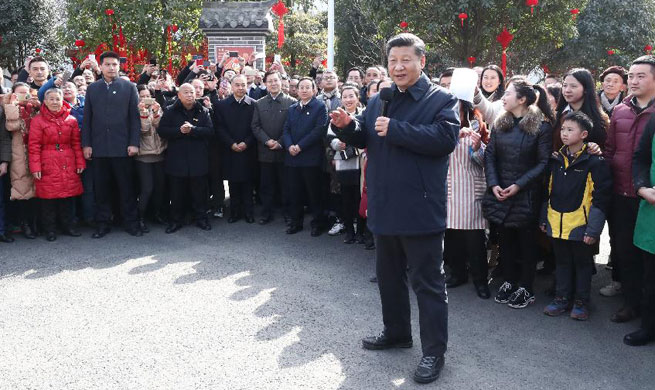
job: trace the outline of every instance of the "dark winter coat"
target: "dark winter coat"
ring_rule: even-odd
[[[344,130],[332,129],[339,138],[347,144],[362,148],[367,147],[368,163],[366,170],[368,227],[376,235],[419,235],[440,233],[446,229],[446,216],[447,176],[449,156],[457,144],[460,128],[458,99],[447,91],[435,85],[423,74],[416,83],[403,93],[393,84],[394,97],[388,107],[389,127],[386,137],[379,136],[375,130],[375,122],[381,111],[381,102],[378,95],[371,98],[365,111]]]
[[[548,163],[548,159],[552,152],[552,130],[551,125],[543,121],[543,115],[537,107],[531,106],[526,116],[519,120],[513,117],[511,113],[505,112],[495,120],[491,134],[491,138],[485,152],[485,173],[487,184],[487,191],[483,198],[483,212],[486,218],[492,223],[509,227],[515,227],[536,226],[539,214],[543,175]],[[516,195],[504,201],[498,201],[492,192],[492,187],[499,186],[504,189],[513,184],[519,185],[520,190]]]
[[[252,123],[255,101],[246,95],[240,104],[233,95],[217,103],[214,109],[214,125],[217,137],[223,148],[221,155],[223,165],[222,168],[225,179],[236,182],[252,181],[256,162],[256,141],[252,129]],[[236,152],[231,149],[231,145],[240,143],[243,142],[248,146],[244,152]]]
[[[191,110],[186,110],[180,101],[178,100],[165,111],[160,121],[157,131],[160,136],[168,141],[168,145],[165,158],[165,172],[171,176],[180,177],[192,177],[203,176],[208,173],[208,140],[214,136],[214,130],[208,109],[196,102]],[[179,129],[185,122],[189,122],[194,126],[189,134],[183,134]]]
[[[89,85],[85,97],[85,101],[82,134],[82,147],[93,147],[93,157],[128,157],[127,150],[128,146],[140,147],[141,125],[138,106],[138,93],[135,85],[128,81],[118,78],[108,86],[103,78]]]
[[[80,133],[77,120],[70,113],[70,108],[66,105],[57,113],[53,113],[44,105],[37,116],[32,118],[28,144],[29,168],[32,173],[41,172],[42,178],[34,181],[36,188],[36,197],[44,199],[53,199],[73,197],[82,194],[83,190],[81,179],[76,170],[85,168],[85,161],[83,157],[80,140]]]
[[[636,150],[647,123],[651,117],[655,112],[655,103],[641,112],[632,102],[632,96],[629,96],[620,104],[614,108],[608,131],[608,136],[603,155],[609,163],[612,172],[613,180],[613,193],[619,195],[633,198],[637,197],[636,193],[634,189],[632,168],[633,156]]]
[[[264,144],[270,139],[280,142],[288,112],[289,107],[297,100],[281,92],[274,100],[270,94],[255,102],[255,109],[252,124],[252,129],[253,133],[259,142],[258,147],[258,157],[259,161],[268,163],[284,161],[285,149],[275,150],[271,150]]]
[[[282,139],[281,143],[286,152],[285,159],[285,165],[293,167],[320,167],[324,158],[324,140],[327,133],[328,121],[328,113],[325,105],[314,97],[302,109],[299,102],[295,103],[289,107],[286,121],[285,121]],[[301,152],[295,156],[289,155],[288,148],[293,145],[297,145],[301,148]]]

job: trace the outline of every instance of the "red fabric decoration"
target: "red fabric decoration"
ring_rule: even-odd
[[[607,49],[607,53],[610,57],[611,56],[615,54],[615,51],[611,49],[609,49],[608,51]]]
[[[84,47],[85,45],[85,41],[80,39],[75,41],[75,46],[80,47]]]
[[[168,68],[168,72],[171,73],[173,72],[172,53],[172,36],[174,28],[174,25],[170,25],[166,27],[167,40],[168,54],[169,61]]]
[[[531,7],[531,15],[533,15],[534,7],[538,5],[539,1],[537,0],[526,0],[526,5]]]
[[[280,0],[271,8],[274,14],[279,17],[278,32],[278,48],[281,48],[283,46],[285,38],[284,33],[284,29],[283,16],[289,12],[289,9],[287,8],[282,0]]]
[[[327,59],[324,59],[321,63],[324,68],[327,68]]]
[[[646,45],[644,49],[646,52],[646,53],[650,54],[653,49],[653,46],[649,44],[650,45]]]
[[[580,10],[577,8],[573,8],[575,9],[571,9],[570,12],[572,14],[572,18],[574,22],[575,21],[578,14],[579,14]]]
[[[458,16],[459,20],[460,18],[462,29],[464,25],[464,20],[468,18],[468,16],[467,14],[462,12]]]
[[[409,25],[408,22],[404,21],[401,21],[399,25],[402,29],[406,30],[407,29]]]
[[[122,25],[119,29],[119,42],[120,46],[125,46],[126,42],[126,40],[123,34],[122,27]]]
[[[467,57],[469,58],[467,59],[471,66],[471,68],[476,61],[476,57],[470,56],[471,57]]]
[[[114,15],[114,10],[109,8],[105,10],[105,14],[108,16],[110,16]]]
[[[502,53],[501,68],[503,72],[503,76],[506,77],[506,65],[507,61],[506,50],[514,37],[507,29],[505,26],[503,30],[497,37],[497,41],[501,44],[503,51]]]

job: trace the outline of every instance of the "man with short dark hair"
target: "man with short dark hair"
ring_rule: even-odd
[[[138,105],[138,93],[135,85],[119,78],[120,56],[114,52],[105,52],[100,57],[100,64],[102,71],[102,78],[88,86],[85,97],[82,132],[82,144],[85,160],[93,159],[92,165],[95,190],[96,212],[95,219],[97,226],[92,238],[101,238],[110,232],[109,224],[112,216],[112,196],[113,190],[112,177],[115,182],[120,196],[120,210],[126,230],[132,236],[143,236],[138,226],[136,193],[134,187],[134,172],[133,157],[139,153],[141,126]]]
[[[274,202],[278,193],[282,202],[285,219],[289,218],[289,199],[287,192],[284,163],[285,151],[280,142],[284,128],[284,124],[287,117],[288,108],[297,100],[281,92],[280,75],[278,71],[268,71],[263,78],[269,94],[256,102],[252,123],[252,132],[259,142],[257,150],[260,167],[260,195],[263,206],[262,214],[259,224],[268,224],[273,219],[274,211]]]
[[[296,77],[292,77],[289,81],[289,96],[290,96],[296,99],[298,98],[297,90],[298,86],[299,79]]]
[[[340,93],[338,89],[338,78],[337,73],[333,70],[327,70],[323,72],[322,83],[323,87],[319,95],[318,93],[317,99],[325,104],[329,112],[335,110],[341,106],[341,97]]]
[[[393,95],[386,116],[381,115],[382,104],[379,94],[372,97],[366,110],[354,119],[342,108],[330,114],[333,131],[346,143],[361,148],[367,147],[368,163],[366,175],[368,202],[368,227],[375,234],[376,248],[376,270],[381,299],[384,328],[380,335],[363,339],[363,348],[374,350],[397,348],[408,348],[412,346],[408,278],[416,294],[419,310],[420,333],[423,356],[414,374],[414,380],[420,383],[428,383],[437,379],[443,366],[447,343],[447,299],[443,269],[443,240],[446,227],[446,182],[449,155],[457,144],[460,127],[458,101],[456,97],[431,83],[422,71],[425,66],[425,43],[413,34],[403,33],[390,39],[387,44],[388,70],[394,82],[392,86]]]
[[[363,73],[359,68],[355,67],[352,68],[347,71],[347,82],[349,82],[355,84],[361,89],[363,85],[363,81],[364,77]]]
[[[442,72],[439,78],[439,85],[443,88],[449,91],[454,71],[455,68],[450,67],[452,68],[448,68],[443,72]]]
[[[624,306],[610,318],[614,322],[628,322],[640,315],[642,295],[643,260],[640,252],[633,242],[633,236],[639,208],[639,198],[632,183],[633,171],[632,159],[639,141],[650,118],[655,112],[655,57],[649,55],[637,58],[632,64],[628,72],[628,84],[630,95],[614,108],[607,134],[607,139],[603,156],[608,160],[613,178],[613,194],[608,221],[612,229],[613,263],[620,268],[621,287],[624,297]]]

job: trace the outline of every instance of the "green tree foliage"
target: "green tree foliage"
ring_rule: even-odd
[[[94,48],[103,42],[112,47],[112,26],[105,12],[106,9],[113,9],[112,21],[121,26],[128,45],[132,45],[136,49],[147,49],[150,54],[159,59],[160,63],[168,62],[167,34],[166,29],[168,25],[176,25],[178,29],[173,38],[173,53],[179,53],[182,47],[189,45],[198,46],[202,41],[202,34],[198,26],[202,8],[202,0],[142,0],[138,1],[120,0],[68,0],[67,11],[69,17],[66,28],[62,32],[65,41],[72,49],[76,39],[84,39],[87,48]],[[180,58],[175,56],[174,61],[179,62]]]
[[[60,43],[53,27],[57,25],[61,19],[60,9],[54,0],[6,0],[0,2],[0,65],[10,69],[15,69],[23,65],[24,59],[30,55],[36,55],[35,49],[39,49],[42,55],[51,60],[57,60],[61,57]]]

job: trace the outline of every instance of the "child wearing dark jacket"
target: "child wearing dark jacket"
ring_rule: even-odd
[[[588,305],[592,275],[594,267],[593,245],[598,242],[605,222],[611,194],[611,178],[606,161],[601,157],[588,153],[585,140],[593,127],[592,121],[582,112],[571,112],[564,117],[560,135],[564,146],[551,156],[547,170],[548,188],[546,199],[543,204],[540,222],[541,229],[551,237],[556,261],[556,297],[544,310],[545,315],[554,316],[560,315],[571,309],[571,318],[578,320],[587,320],[589,315]]]

